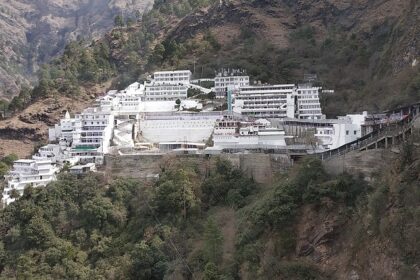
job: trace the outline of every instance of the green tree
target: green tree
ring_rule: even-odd
[[[49,222],[44,219],[41,215],[37,215],[32,217],[28,224],[25,228],[24,232],[24,236],[29,246],[47,246],[48,241],[52,241],[55,235],[51,226]]]
[[[217,267],[215,263],[211,262],[208,262],[205,266],[203,278],[203,280],[220,280],[221,278],[220,274]]]
[[[124,20],[122,15],[120,14],[116,16],[114,20],[114,22],[115,26],[120,27],[124,26]]]
[[[215,221],[211,218],[209,218],[206,224],[204,234],[204,255],[208,262],[215,263],[219,263],[221,262],[223,242],[223,236],[220,230]]]
[[[0,179],[7,174],[8,170],[9,170],[9,166],[3,162],[0,162]]]
[[[10,154],[8,155],[1,160],[3,162],[9,166],[11,167],[13,165],[14,161],[18,160],[19,159],[17,155],[15,154]]]
[[[167,172],[158,183],[155,189],[153,201],[158,212],[163,215],[167,214],[172,215],[182,214],[185,219],[189,210],[193,210],[198,206],[199,200],[194,191],[192,182],[190,181],[189,174],[185,169],[178,169],[180,170]]]
[[[164,57],[165,51],[165,47],[161,44],[160,43],[156,45],[153,51],[151,58],[151,63],[157,63],[157,64],[161,63]]]
[[[15,112],[24,108],[24,104],[22,100],[19,96],[15,96],[10,103],[8,109],[13,112]]]

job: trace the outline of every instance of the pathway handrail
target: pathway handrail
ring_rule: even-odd
[[[390,137],[399,135],[403,132],[407,131],[413,125],[414,121],[419,115],[416,111],[409,113],[406,117],[399,121],[394,123],[388,124],[377,129],[356,140],[334,149],[319,153],[316,154],[321,160],[325,160],[330,158],[334,156],[338,156],[343,155],[349,152],[360,149],[374,143],[378,140],[386,136]]]

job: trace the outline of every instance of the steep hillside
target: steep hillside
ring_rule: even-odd
[[[13,1],[0,1],[0,98],[4,97],[10,99],[22,85],[34,80],[34,74],[40,65],[47,62],[53,57],[60,53],[70,41],[84,39],[89,40],[100,36],[114,26],[114,18],[119,14],[134,18],[142,14],[154,2],[150,0],[72,0],[68,1],[46,0],[13,0]]]
[[[419,153],[418,146],[407,143],[393,161],[378,169],[370,184],[357,174],[329,175],[319,160],[307,159],[276,179],[274,185],[258,185],[226,161],[220,160],[203,171],[191,162],[173,160],[161,163],[162,170],[159,180],[153,183],[125,179],[109,180],[109,176],[91,175],[79,178],[62,173],[59,180],[42,189],[27,188],[22,198],[0,212],[0,279],[38,278],[47,279],[271,279],[352,279],[415,280],[419,277],[420,246],[418,238],[420,232]]]
[[[169,33],[164,46],[170,49],[166,51],[167,57],[162,64],[171,65],[191,65],[194,60],[205,74],[210,74],[215,68],[228,66],[245,68],[255,78],[264,82],[295,82],[301,80],[304,73],[317,74],[321,84],[327,87],[336,89],[336,95],[325,103],[327,114],[334,115],[350,110],[374,109],[378,110],[419,100],[420,96],[420,77],[418,64],[420,55],[420,5],[418,1],[405,0],[401,1],[387,0],[381,1],[272,1],[254,0],[256,1],[226,1],[209,9],[198,10],[185,18]],[[177,50],[175,63],[168,59],[174,56],[172,46],[174,41],[186,48],[188,52]],[[202,39],[211,38],[213,48],[209,48],[202,44]]]

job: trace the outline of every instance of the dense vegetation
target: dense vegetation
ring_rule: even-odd
[[[197,8],[212,4],[215,0],[181,0],[172,2],[162,1],[155,1],[153,9],[141,17],[138,14],[136,18],[123,18],[120,14],[115,17],[115,28],[108,33],[106,37],[100,40],[90,42],[84,41],[75,41],[67,45],[61,56],[42,66],[38,73],[38,84],[34,89],[22,88],[20,94],[12,99],[10,103],[0,100],[0,110],[11,112],[20,111],[34,101],[47,96],[62,95],[76,96],[81,94],[82,88],[109,81],[114,80],[113,87],[120,89],[137,80],[148,71],[155,68],[155,63],[161,60],[164,50],[160,51],[162,45],[158,43],[163,31],[171,21],[176,21]],[[0,116],[7,115],[4,111]]]
[[[317,84],[336,91],[335,95],[326,97],[322,100],[324,110],[328,115],[333,116],[351,111],[370,110],[379,110],[418,101],[420,97],[420,67],[414,67],[397,74],[390,72],[391,66],[388,58],[391,36],[394,29],[391,25],[373,27],[370,34],[349,34],[337,28],[331,28],[324,40],[317,37],[315,29],[309,26],[302,26],[291,32],[290,37],[290,46],[286,48],[280,48],[247,27],[243,27],[239,36],[231,44],[220,45],[212,33],[208,32],[202,40],[192,39],[181,42],[165,41],[160,65],[168,67],[190,67],[192,61],[197,57],[196,64],[202,69],[201,76],[212,76],[215,70],[225,67],[246,69],[254,81],[260,81],[264,83],[294,83],[302,81],[304,72],[318,75]]]
[[[192,167],[176,168],[164,171],[158,182],[152,187],[136,181],[122,180],[106,182],[102,176],[91,175],[82,179],[63,174],[58,181],[41,190],[29,187],[22,198],[1,213],[2,242],[0,248],[2,278],[9,278],[94,279],[119,279],[123,278],[142,279],[162,279],[164,275],[173,273],[192,274],[184,258],[189,250],[183,240],[197,238],[200,234],[204,234],[204,248],[200,258],[210,271],[213,267],[212,262],[218,261],[221,238],[219,229],[211,218],[207,219],[206,209],[214,205],[230,205],[239,207],[238,200],[242,203],[249,194],[257,189],[255,184],[225,162],[220,161],[215,172],[208,175],[200,187],[202,175]],[[213,190],[209,180],[214,183],[226,184],[223,190]]]
[[[66,279],[236,279],[247,276],[262,279],[328,279],[334,276],[334,271],[320,269],[316,262],[297,253],[297,224],[302,218],[302,210],[308,207],[315,213],[333,213],[349,224],[345,229],[355,233],[356,248],[347,249],[349,254],[373,238],[389,241],[398,251],[404,264],[400,279],[413,275],[413,267],[419,260],[417,238],[419,233],[418,214],[419,200],[418,179],[419,165],[415,158],[410,158],[393,167],[393,174],[381,176],[370,186],[362,178],[349,175],[332,176],[327,174],[318,160],[308,158],[285,175],[280,176],[273,186],[259,186],[225,160],[218,160],[215,166],[205,172],[188,163],[172,163],[171,167],[163,168],[159,180],[153,184],[126,179],[107,181],[99,174],[79,178],[66,174],[61,174],[59,180],[42,189],[27,188],[23,197],[0,213],[0,261],[1,279],[19,278]],[[391,202],[399,205],[391,216],[387,205]],[[228,228],[236,223],[237,231],[229,233]],[[402,183],[398,184],[387,176],[398,177]],[[267,251],[268,243],[272,248]]]

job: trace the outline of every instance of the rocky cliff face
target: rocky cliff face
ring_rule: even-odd
[[[300,80],[304,73],[315,73],[324,87],[334,88],[336,92],[334,96],[323,104],[324,113],[330,116],[340,115],[349,111],[372,110],[378,111],[419,101],[420,80],[419,63],[420,57],[420,16],[420,2],[411,0],[350,0],[346,1],[326,0],[271,1],[263,0],[246,1],[233,0],[223,1],[212,7],[195,11],[181,20],[166,37],[167,46],[173,39],[180,44],[195,46],[208,36],[209,32],[218,43],[217,47],[210,51],[195,52],[179,64],[186,64],[196,60],[198,65],[205,69],[225,67],[237,67],[246,69],[254,79],[269,83],[288,82],[292,83]]]
[[[401,1],[389,0],[348,0],[344,1],[328,0],[269,1],[265,0],[245,1],[234,0],[230,1],[221,1],[220,5],[207,9],[199,10],[183,19],[170,33],[169,38],[181,41],[192,38],[209,29],[218,37],[234,36],[240,33],[240,29],[247,28],[281,48],[289,47],[290,33],[303,26],[309,26],[313,28],[316,34],[316,39],[322,43],[333,29],[343,34],[361,34],[368,39],[374,33],[380,33],[384,36],[389,36],[388,29],[396,29],[387,40],[392,43],[389,49],[389,53],[392,58],[391,62],[395,71],[400,70],[406,66],[416,64],[420,55],[420,37],[419,20],[420,6],[418,1],[406,0]]]
[[[48,61],[53,57],[60,53],[69,41],[82,38],[91,39],[99,36],[113,26],[115,16],[120,13],[132,17],[140,14],[152,5],[153,0],[24,0],[7,0],[0,2],[0,97],[10,98],[18,89],[21,85],[30,82],[34,73],[40,65]]]

